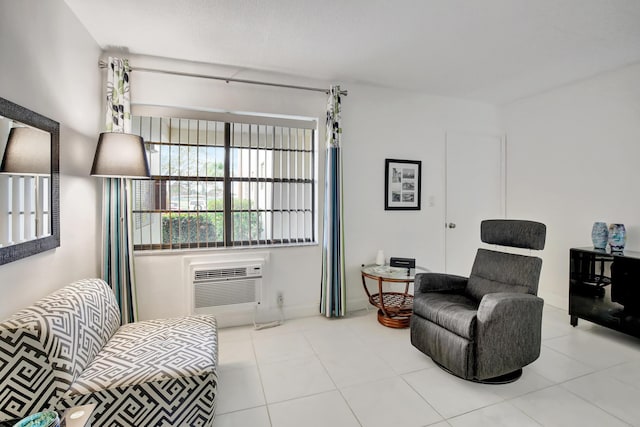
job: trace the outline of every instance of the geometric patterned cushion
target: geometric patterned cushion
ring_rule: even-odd
[[[184,377],[196,376],[214,371],[217,365],[217,344],[216,321],[214,317],[209,315],[202,315],[137,322],[123,325],[114,335],[104,348],[70,387],[65,397],[94,392],[104,389]]]
[[[120,325],[120,316],[118,306],[110,287],[101,279],[87,279],[78,281],[54,292],[15,314],[0,324],[0,420],[23,417],[38,410],[53,409],[55,403],[99,352]]]
[[[58,406],[67,407],[91,402],[98,404],[93,416],[93,425],[117,426],[140,426],[173,425],[177,426],[210,425],[213,421],[217,383],[217,336],[216,321],[213,316],[204,315],[136,322],[124,325],[118,330],[93,361],[71,386]]]

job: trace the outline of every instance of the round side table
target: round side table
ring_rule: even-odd
[[[409,293],[409,285],[414,282],[415,274],[428,272],[428,270],[418,267],[413,269],[374,265],[368,265],[361,268],[362,283],[370,303],[378,309],[378,320],[382,325],[393,328],[405,328],[409,326],[413,303],[413,295]],[[403,292],[397,291],[383,291],[383,282],[405,284]],[[376,281],[378,285],[378,293],[371,293],[367,287],[366,278]]]

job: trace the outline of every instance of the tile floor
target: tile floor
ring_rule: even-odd
[[[256,331],[251,327],[228,328],[219,330],[219,393],[215,427],[364,426],[442,427],[487,426],[640,426],[640,340],[580,320],[578,328],[572,328],[565,311],[546,305],[543,318],[543,344],[540,358],[525,369],[521,379],[509,385],[483,385],[461,380],[443,371],[410,344],[408,329],[398,330],[390,329],[378,324],[374,310],[356,312],[343,319],[327,319],[320,316],[286,321],[282,326]]]

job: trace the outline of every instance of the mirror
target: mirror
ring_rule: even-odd
[[[59,123],[0,97],[0,168],[0,265],[21,259],[60,246],[59,205]]]

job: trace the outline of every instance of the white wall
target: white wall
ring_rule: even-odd
[[[344,102],[344,151],[345,243],[348,290],[348,300],[364,299],[360,271],[361,265],[374,262],[377,249],[383,249],[386,257],[395,256],[416,258],[416,264],[434,271],[444,271],[445,171],[445,132],[454,130],[493,134],[499,130],[499,119],[495,107],[486,104],[433,96],[413,92],[356,86],[350,88],[349,96]],[[422,192],[421,211],[384,211],[384,170],[386,158],[417,160],[422,161]],[[430,197],[434,203],[430,206]]]
[[[350,84],[343,87],[350,93],[343,101],[344,199],[348,310],[363,308],[366,303],[359,272],[360,264],[372,262],[378,249],[384,249],[388,256],[416,257],[419,264],[438,271],[444,267],[443,251],[444,237],[444,136],[447,129],[494,132],[498,129],[497,109],[489,105],[399,91]],[[132,76],[132,102],[240,111],[299,115],[317,117],[319,121],[319,183],[323,182],[324,160],[324,124],[326,94],[237,84],[133,71]],[[264,249],[271,254],[264,291],[265,306],[258,321],[267,321],[278,315],[274,311],[276,293],[280,291],[284,294],[285,312],[288,317],[314,314],[318,312],[320,288],[321,245]],[[137,253],[136,264],[140,317],[144,319],[187,314],[188,293],[183,280],[184,257],[194,252],[175,252],[168,253]],[[384,212],[384,158],[423,160],[423,207],[421,211]],[[244,72],[237,74],[232,69],[134,55],[130,57],[132,66],[164,69],[315,86],[328,88],[329,82],[307,81],[293,77]],[[250,312],[243,317],[219,316],[221,324],[241,323],[250,320]],[[322,212],[323,185],[319,184],[318,212]],[[218,256],[229,251],[211,250],[197,253]],[[435,206],[429,207],[427,201],[433,195]],[[247,253],[242,250],[234,250],[239,257]]]
[[[591,246],[591,228],[594,221],[620,222],[625,224],[628,234],[627,249],[640,250],[640,199],[638,195],[640,147],[640,63],[579,82],[506,106],[502,109],[507,135],[507,180],[508,184],[507,207],[509,217],[524,217],[541,221],[547,224],[547,246],[543,253],[544,260],[539,293],[549,303],[564,308],[568,307],[569,248],[579,246]]]
[[[101,52],[97,45],[62,0],[39,1],[35,0],[0,0],[0,96],[59,122],[60,126],[60,178],[61,244],[59,248],[18,261],[0,267],[0,319],[5,317],[52,291],[74,280],[99,275],[98,241],[99,237],[99,214],[97,210],[97,182],[89,177],[100,122],[101,76],[96,64]]]

